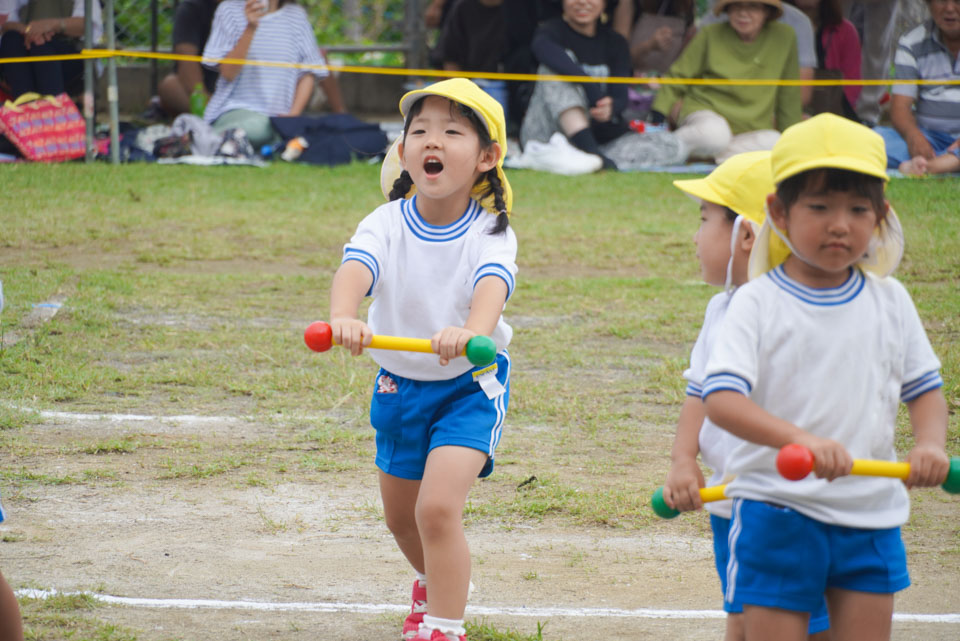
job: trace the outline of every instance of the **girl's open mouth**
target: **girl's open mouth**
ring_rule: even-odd
[[[425,159],[423,167],[427,176],[437,176],[443,169],[443,163],[438,159],[432,157]]]

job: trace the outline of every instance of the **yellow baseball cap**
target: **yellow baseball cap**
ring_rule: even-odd
[[[774,182],[778,184],[787,178],[808,170],[824,168],[844,169],[888,180],[885,144],[881,136],[867,127],[840,116],[828,113],[823,113],[789,127],[783,133],[771,151],[771,160]]]
[[[511,213],[513,200],[512,189],[504,173],[503,162],[507,152],[506,125],[502,105],[472,81],[462,78],[452,78],[406,93],[401,99],[399,105],[401,115],[406,119],[410,109],[418,100],[427,96],[439,96],[464,105],[471,109],[485,126],[490,138],[500,146],[501,154],[495,167],[503,189],[503,196],[507,213]],[[381,190],[388,199],[395,181],[402,172],[398,148],[401,138],[397,138],[387,153],[381,168]],[[481,200],[482,194],[489,189],[489,182],[484,180],[473,188],[472,196],[478,200],[483,207],[492,213],[498,214],[492,194]],[[405,197],[410,198],[417,189],[413,185]]]
[[[677,180],[672,183],[679,189],[697,198],[729,208],[758,226],[762,225],[766,217],[765,206],[767,196],[775,191],[770,162],[771,155],[769,151],[758,151],[738,154],[725,161],[705,178],[686,180]]]

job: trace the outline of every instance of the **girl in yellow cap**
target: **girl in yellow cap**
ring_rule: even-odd
[[[750,269],[757,276],[740,288],[731,302],[707,364],[702,394],[709,419],[741,440],[725,460],[727,472],[736,476],[725,491],[733,500],[725,602],[743,604],[747,640],[798,641],[806,637],[809,618],[827,597],[832,641],[882,641],[890,638],[895,593],[910,585],[900,527],[909,517],[908,487],[943,484],[951,465],[945,451],[947,412],[939,363],[906,288],[890,276],[902,255],[903,239],[898,219],[884,198],[887,159],[882,138],[866,127],[832,114],[821,114],[787,129],[772,150],[771,168],[778,190],[767,199],[768,215],[750,258]],[[911,471],[907,480],[851,475],[853,459],[897,460],[895,430],[900,403],[908,407],[915,443],[907,457]],[[782,477],[775,464],[778,449],[794,443],[812,452],[814,473],[797,482]]]
[[[470,557],[462,526],[462,511],[473,480],[491,473],[509,398],[510,359],[506,349],[513,333],[501,313],[515,286],[516,239],[507,219],[513,197],[501,164],[507,149],[503,111],[497,101],[466,79],[450,79],[404,95],[399,106],[405,121],[403,135],[389,152],[381,170],[381,188],[390,200],[365,218],[344,250],[342,263],[332,282],[330,315],[334,341],[358,356],[374,334],[415,337],[431,335],[435,355],[381,350],[370,351],[379,366],[371,407],[371,423],[376,430],[377,460],[386,524],[416,573],[410,614],[404,623],[402,637],[442,641],[464,641],[463,617],[470,584]],[[480,369],[461,356],[468,340],[477,335],[491,336],[499,352],[494,363]],[[358,308],[364,296],[373,296],[366,323],[358,318]]]

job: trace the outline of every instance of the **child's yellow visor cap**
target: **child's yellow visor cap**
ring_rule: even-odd
[[[840,116],[826,113],[817,115],[790,127],[785,130],[771,151],[771,162],[774,182],[778,184],[784,180],[805,171],[823,168],[832,168],[852,171],[888,180],[886,169],[887,159],[883,138],[871,129]]]
[[[507,152],[506,126],[502,105],[472,81],[462,78],[452,78],[406,93],[401,99],[399,105],[401,115],[406,119],[410,109],[418,100],[427,96],[439,96],[464,105],[471,109],[485,126],[492,141],[498,143],[501,151],[495,168],[503,189],[503,196],[507,213],[512,211],[513,197],[511,187],[503,170],[503,162]],[[387,153],[381,168],[381,190],[388,199],[395,181],[402,172],[398,148],[401,136],[391,147]],[[495,214],[499,213],[495,208],[492,195],[480,200],[482,194],[489,189],[489,182],[484,180],[473,188],[472,196],[477,199],[484,208]],[[411,197],[415,192],[415,185],[405,197]]]
[[[688,180],[677,180],[672,183],[679,189],[696,198],[726,207],[754,223],[759,227],[765,220],[765,204],[767,196],[775,191],[771,169],[771,155],[769,151],[758,151],[738,154],[725,161],[705,178]]]

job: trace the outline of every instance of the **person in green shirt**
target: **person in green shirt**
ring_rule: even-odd
[[[654,118],[667,117],[675,127],[675,133],[685,144],[694,158],[713,158],[718,164],[738,153],[771,149],[783,130],[801,120],[802,106],[799,86],[744,86],[705,84],[677,85],[668,84],[661,87],[653,103]],[[764,0],[745,2],[733,0],[719,0],[715,7],[715,14],[728,13],[729,21],[710,25],[700,30],[669,69],[667,77],[715,80],[740,79],[797,79],[799,75],[796,35],[790,26],[775,21],[782,13],[781,0]]]

